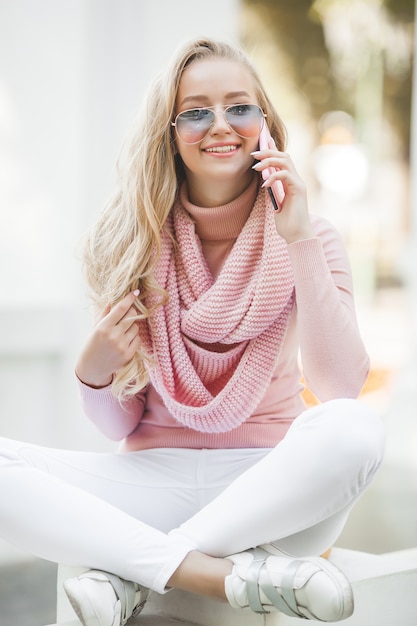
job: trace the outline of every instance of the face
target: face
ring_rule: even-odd
[[[176,148],[183,161],[190,197],[195,202],[202,196],[206,196],[213,187],[224,190],[224,195],[233,199],[246,188],[253,176],[251,152],[258,148],[259,133],[249,137],[242,137],[228,124],[223,113],[225,106],[240,104],[258,104],[255,91],[254,82],[250,73],[243,65],[235,61],[221,58],[213,58],[196,61],[186,68],[181,78],[176,100],[175,115],[187,110],[204,107],[212,107],[215,113],[214,120],[207,133],[201,140],[194,144],[185,143],[176,132]]]

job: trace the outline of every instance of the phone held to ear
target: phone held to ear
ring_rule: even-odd
[[[276,212],[280,212],[282,208],[282,204],[284,197],[284,189],[281,181],[275,181],[272,186],[267,188],[275,210]],[[259,137],[259,146],[260,150],[269,149],[269,140],[271,136],[267,125],[265,121]],[[267,180],[277,169],[270,167],[262,170],[262,176],[264,180]]]

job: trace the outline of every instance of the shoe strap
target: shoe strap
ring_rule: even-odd
[[[270,555],[265,558],[265,555],[259,556],[255,553],[254,558],[246,573],[246,588],[249,608],[256,613],[266,613],[270,612],[263,606],[260,595],[261,590],[276,609],[290,616],[297,617],[305,617],[299,613],[293,586],[295,575],[301,562],[297,560],[292,560],[282,574],[281,588],[281,593],[279,593],[271,581],[270,576],[266,568],[266,560]]]
[[[246,588],[248,603],[251,610],[257,613],[266,613],[260,598],[259,582],[260,572],[265,563],[265,558],[260,558],[256,559],[255,556],[246,573],[245,579],[246,581]]]
[[[299,568],[301,561],[297,560],[292,560],[282,573],[281,578],[280,593],[272,583],[266,568],[263,570],[259,586],[267,597],[272,603],[277,608],[282,612],[290,616],[297,617],[304,617],[299,611],[295,594],[294,585],[294,581],[296,573]]]
[[[121,611],[122,623],[123,625],[132,614],[135,608],[136,589],[134,583],[130,581],[122,580],[117,576],[106,571],[106,576],[110,581],[121,604]]]

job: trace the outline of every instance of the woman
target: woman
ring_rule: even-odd
[[[383,436],[379,419],[356,399],[368,375],[369,361],[356,324],[349,266],[341,238],[326,220],[309,215],[304,185],[284,149],[285,130],[247,57],[228,45],[210,40],[194,40],[181,48],[168,69],[151,87],[141,122],[130,143],[118,190],[91,234],[86,252],[88,279],[100,317],[75,367],[85,412],[107,437],[123,441],[117,454],[94,454],[53,450],[2,440],[3,486],[16,494],[13,502],[3,502],[2,533],[5,538],[44,558],[90,568],[85,574],[65,582],[65,589],[84,626],[122,625],[143,606],[149,588],[161,593],[173,587],[216,598],[260,613],[279,610],[290,615],[331,622],[347,618],[353,611],[352,590],[345,576],[321,555],[337,540],[352,507],[372,479],[382,459]],[[301,395],[299,352],[306,382],[322,403],[306,411]],[[279,180],[285,193],[280,211],[275,211],[267,190]],[[259,135],[266,122],[273,138],[266,149],[259,150]]]

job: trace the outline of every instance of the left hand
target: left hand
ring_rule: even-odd
[[[286,240],[288,244],[315,236],[311,224],[309,216],[306,189],[305,185],[295,168],[291,158],[288,153],[277,150],[275,144],[271,138],[269,148],[252,153],[255,159],[260,160],[252,168],[259,172],[269,167],[277,170],[264,182],[263,187],[269,187],[274,181],[281,180],[285,194],[281,212],[275,214],[275,221],[278,234]]]

